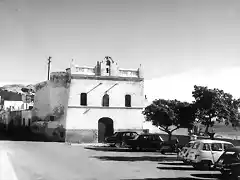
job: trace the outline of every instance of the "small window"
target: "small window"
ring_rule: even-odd
[[[210,151],[210,147],[208,143],[204,143],[203,146],[202,150],[206,151]]]
[[[231,144],[228,144],[224,143],[224,150],[226,150],[230,148],[235,147]]]
[[[106,94],[103,96],[102,102],[102,106],[110,107],[109,106],[109,96],[110,95]]]
[[[110,60],[107,60],[106,63],[107,66],[110,66],[111,63]]]
[[[50,121],[54,121],[54,116],[50,116]]]
[[[109,68],[106,68],[106,73],[109,73]]]
[[[129,95],[125,95],[125,107],[131,107],[131,95],[127,94]]]
[[[223,151],[222,146],[222,144],[220,143],[212,143],[211,146],[212,151]]]
[[[81,93],[80,101],[80,105],[85,106],[87,106],[87,93]]]

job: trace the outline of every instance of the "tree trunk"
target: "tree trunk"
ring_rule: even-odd
[[[205,134],[206,134],[210,133],[208,132],[209,128],[209,124],[206,125]]]
[[[172,137],[172,132],[168,132],[168,141],[171,141]]]

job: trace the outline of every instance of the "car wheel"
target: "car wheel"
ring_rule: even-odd
[[[239,172],[239,169],[235,168],[234,167],[231,171],[231,173],[233,180],[238,180],[239,174],[238,170]]]
[[[206,170],[210,170],[211,168],[212,163],[209,161],[204,161],[200,163],[201,167],[201,169]]]
[[[221,173],[223,177],[225,177],[229,176],[230,172],[222,170],[221,169]]]
[[[165,154],[165,151],[163,150],[159,151],[162,153],[160,154]]]
[[[121,143],[117,143],[114,145],[118,148],[122,147],[121,146]]]
[[[136,148],[137,151],[141,151],[141,149],[138,145]]]
[[[183,160],[183,164],[187,164],[186,165],[189,163],[185,160]]]
[[[126,147],[126,144],[124,140],[121,144],[121,148],[122,146],[123,148]]]

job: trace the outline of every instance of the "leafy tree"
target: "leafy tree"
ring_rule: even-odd
[[[209,133],[209,127],[212,127],[214,124],[214,119],[218,122],[225,122],[226,125],[229,125],[231,123],[233,127],[239,126],[239,113],[238,109],[240,104],[240,100],[238,99],[234,99],[232,95],[216,88],[212,89],[208,89],[207,87],[199,86],[195,85],[192,94],[195,99],[194,104],[196,111],[196,116],[199,120],[201,124],[205,125],[206,129],[205,128],[205,133],[212,136],[215,134],[213,133]]]
[[[171,100],[157,99],[159,100],[154,100],[151,104],[144,109],[143,114],[145,117],[146,121],[150,121],[155,126],[156,126],[161,130],[165,132],[169,135],[169,140],[171,140],[172,134],[174,131],[180,128],[191,128],[195,119],[195,115],[194,106],[190,104],[185,102],[181,102],[177,100]]]

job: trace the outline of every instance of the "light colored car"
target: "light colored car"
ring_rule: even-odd
[[[186,164],[188,164],[186,160],[186,156],[188,152],[194,143],[196,141],[191,141],[185,145],[181,150],[178,155],[178,159],[181,160]]]
[[[202,139],[204,140],[196,140],[189,151],[188,151],[186,160],[192,164],[194,168],[199,169],[199,168],[202,169],[202,168],[206,169],[210,169],[215,163],[223,153],[225,150],[234,146],[232,143],[226,141],[214,140],[206,139]]]

